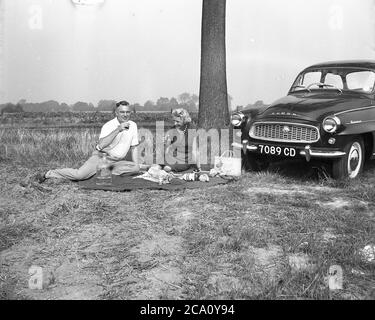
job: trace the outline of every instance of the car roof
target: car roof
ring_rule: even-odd
[[[341,67],[354,68],[358,68],[375,69],[375,60],[342,60],[340,61],[330,61],[317,64],[310,66],[306,69],[322,67]]]

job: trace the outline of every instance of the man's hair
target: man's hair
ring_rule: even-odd
[[[182,108],[176,108],[178,109],[173,109],[171,113],[172,113],[172,116],[181,118],[183,120],[184,124],[192,122],[192,120],[190,116],[188,111]]]
[[[115,104],[113,110],[113,114],[116,115],[117,109],[121,106],[128,106],[130,105],[129,102],[128,102],[124,100],[122,101],[120,101]]]
[[[127,106],[129,106],[129,102],[128,102],[124,100],[122,101],[120,101],[116,103],[116,107],[118,107],[122,105]]]

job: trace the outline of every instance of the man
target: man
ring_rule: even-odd
[[[63,169],[50,170],[43,174],[39,173],[36,176],[37,181],[41,183],[50,178],[62,178],[76,181],[85,180],[95,175],[97,166],[101,159],[101,153],[106,154],[110,165],[113,169],[112,173],[116,175],[133,172],[139,172],[136,153],[134,149],[139,144],[138,139],[138,131],[136,123],[130,120],[132,111],[127,101],[121,101],[116,104],[115,111],[116,118],[104,124],[101,130],[98,145],[90,158],[78,169],[67,168]],[[129,152],[131,152],[132,161],[126,161],[125,159]]]

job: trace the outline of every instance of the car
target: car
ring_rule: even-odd
[[[363,170],[364,162],[375,157],[375,61],[369,60],[335,61],[316,64],[306,68],[298,75],[286,96],[263,108],[253,108],[235,112],[231,116],[231,122],[235,129],[240,129],[241,140],[233,143],[233,148],[241,148],[242,162],[245,169],[259,171],[267,168],[271,161],[282,161],[286,159],[303,159],[308,162],[315,160],[328,165],[331,176],[335,179],[347,178],[352,179],[357,178]]]

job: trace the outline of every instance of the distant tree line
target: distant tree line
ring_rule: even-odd
[[[7,113],[16,113],[25,112],[20,104],[13,105],[15,104],[9,103],[1,105],[0,106],[0,114]]]
[[[116,100],[100,100],[97,106],[95,106],[91,103],[83,102],[79,101],[74,104],[70,105],[52,100],[39,103],[31,103],[23,99],[16,104],[11,103],[1,104],[0,105],[1,114],[6,113],[35,112],[88,112],[111,111],[113,110],[116,103]],[[188,93],[182,93],[176,98],[160,97],[156,102],[149,100],[143,105],[136,103],[131,105],[135,111],[161,111],[168,112],[174,108],[184,108],[191,112],[198,112],[198,103],[199,99],[197,95]]]
[[[250,109],[257,108],[255,109],[266,107],[270,106],[268,105],[270,104],[266,104],[262,101],[264,100],[259,100],[252,104],[248,104],[245,106],[238,106],[236,107],[236,111],[238,111]]]

